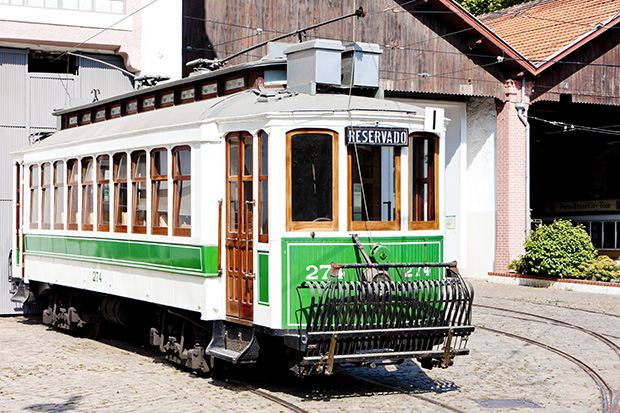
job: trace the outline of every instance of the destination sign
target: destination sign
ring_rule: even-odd
[[[346,144],[351,145],[355,144],[360,145],[393,146],[407,146],[409,133],[407,128],[394,128],[372,127],[345,127]]]

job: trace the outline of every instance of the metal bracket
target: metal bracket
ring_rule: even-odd
[[[453,364],[453,361],[456,354],[454,350],[451,348],[454,329],[450,329],[448,334],[444,351],[443,359],[440,365],[441,368],[447,368]]]

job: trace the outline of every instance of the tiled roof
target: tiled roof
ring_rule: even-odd
[[[601,29],[601,26],[620,14],[620,0],[536,0],[478,17],[488,28],[537,66],[543,65],[545,60],[550,60],[557,54],[593,32]]]

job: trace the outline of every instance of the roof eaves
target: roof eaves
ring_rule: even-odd
[[[574,41],[542,61],[538,64],[534,64],[535,70],[532,74],[536,76],[563,58],[605,32],[615,25],[620,23],[620,11],[612,17],[600,25],[585,33]]]
[[[471,27],[492,43],[496,47],[506,54],[508,58],[515,61],[526,70],[533,74],[537,67],[527,58],[491,30],[480,20],[473,15],[454,0],[437,0],[437,2],[442,4],[446,8],[460,18],[463,22]]]

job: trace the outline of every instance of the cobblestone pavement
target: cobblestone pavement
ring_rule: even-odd
[[[327,412],[360,411],[441,411],[440,407],[415,397],[417,395],[470,412],[514,411],[518,412],[563,411],[586,412],[602,411],[600,393],[591,378],[577,366],[537,346],[478,329],[469,340],[470,355],[457,359],[454,366],[448,369],[422,370],[416,362],[409,361],[401,365],[341,371],[330,377],[319,377],[303,380],[264,377],[264,371],[256,368],[234,372],[234,376],[249,375],[245,382],[288,401],[308,411]],[[232,383],[194,375],[163,362],[158,353],[117,337],[110,337],[97,341],[57,332],[23,317],[0,317],[0,411],[224,411],[241,412],[256,411],[279,412],[287,409]],[[620,299],[611,296],[493,284],[472,279],[476,292],[476,303],[510,308],[559,319],[594,330],[620,345]],[[620,392],[620,358],[607,347],[582,332],[522,316],[476,307],[474,311],[474,324],[504,330],[546,343],[574,355],[597,370],[615,392]],[[484,407],[475,400],[491,402],[497,399],[527,399],[543,408],[490,409]],[[412,395],[375,384],[376,382],[408,390]],[[590,312],[573,310],[587,308]]]

